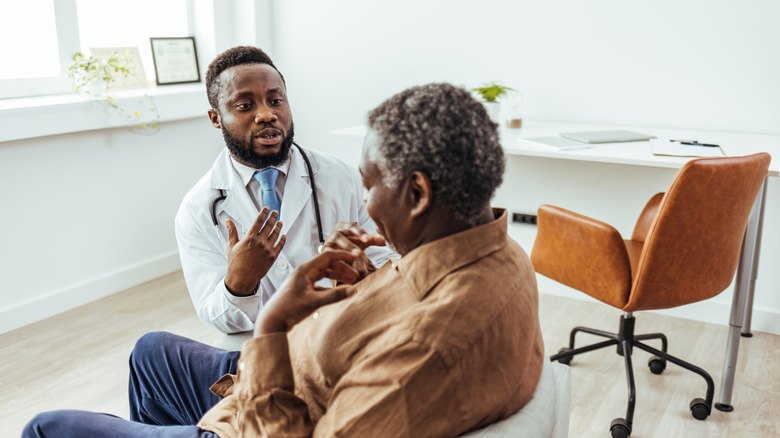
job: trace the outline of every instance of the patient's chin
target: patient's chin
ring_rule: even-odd
[[[397,254],[401,255],[402,256],[413,248],[409,249],[402,246],[400,247],[395,244],[389,239],[386,236],[382,235],[385,239],[385,246]]]

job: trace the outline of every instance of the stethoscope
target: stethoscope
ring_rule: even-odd
[[[319,241],[318,251],[324,242],[324,238],[316,188],[313,170],[309,158],[302,148],[298,144],[294,143],[293,144],[300,152],[304,160],[310,177],[317,224]],[[217,204],[227,198],[224,190],[220,189],[220,196],[215,199],[212,205],[211,214],[214,226],[218,228],[218,222],[216,216],[216,212]]]

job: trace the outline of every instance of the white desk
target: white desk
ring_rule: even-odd
[[[601,144],[589,149],[581,149],[563,152],[521,143],[517,140],[524,137],[558,136],[559,132],[617,129],[631,130],[663,138],[694,139],[701,142],[719,144],[727,156],[739,156],[762,152],[780,151],[780,136],[754,135],[678,129],[577,124],[572,123],[524,121],[523,129],[502,129],[501,139],[505,154],[569,160],[678,169],[691,158],[653,156],[649,142],[633,142],[626,148],[627,143]],[[721,388],[716,408],[727,412],[733,410],[731,399],[740,339],[741,336],[750,336],[750,323],[760,247],[760,242],[767,182],[766,179],[755,201],[744,239],[734,289]],[[367,130],[363,125],[330,132],[334,135],[362,138]],[[767,178],[780,176],[780,158],[772,158]]]

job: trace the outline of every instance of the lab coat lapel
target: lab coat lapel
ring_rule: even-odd
[[[286,181],[281,207],[281,219],[283,222],[282,234],[286,234],[300,215],[304,207],[311,197],[311,188],[309,185],[309,180],[308,171],[304,161],[297,149],[293,148],[291,155],[292,157],[288,175]]]
[[[219,190],[224,190],[227,196],[225,200],[218,204],[216,212],[218,220],[224,227],[224,220],[229,217],[235,224],[237,228],[239,237],[243,237],[256,219],[258,213],[247,191],[231,163],[227,151],[224,149],[222,154],[213,168],[212,177],[212,188]],[[219,215],[223,212],[222,217]]]
[[[222,209],[233,221],[236,224],[239,236],[240,237],[244,236],[248,230],[252,225],[257,217],[258,213],[245,187],[241,185],[235,186],[228,191],[227,197],[222,205]]]

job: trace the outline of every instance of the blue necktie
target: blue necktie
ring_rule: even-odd
[[[280,213],[281,208],[280,201],[276,193],[275,188],[276,181],[279,173],[279,170],[273,168],[269,168],[264,170],[256,172],[253,176],[260,184],[262,189],[263,205],[269,207],[271,211],[275,210]]]

